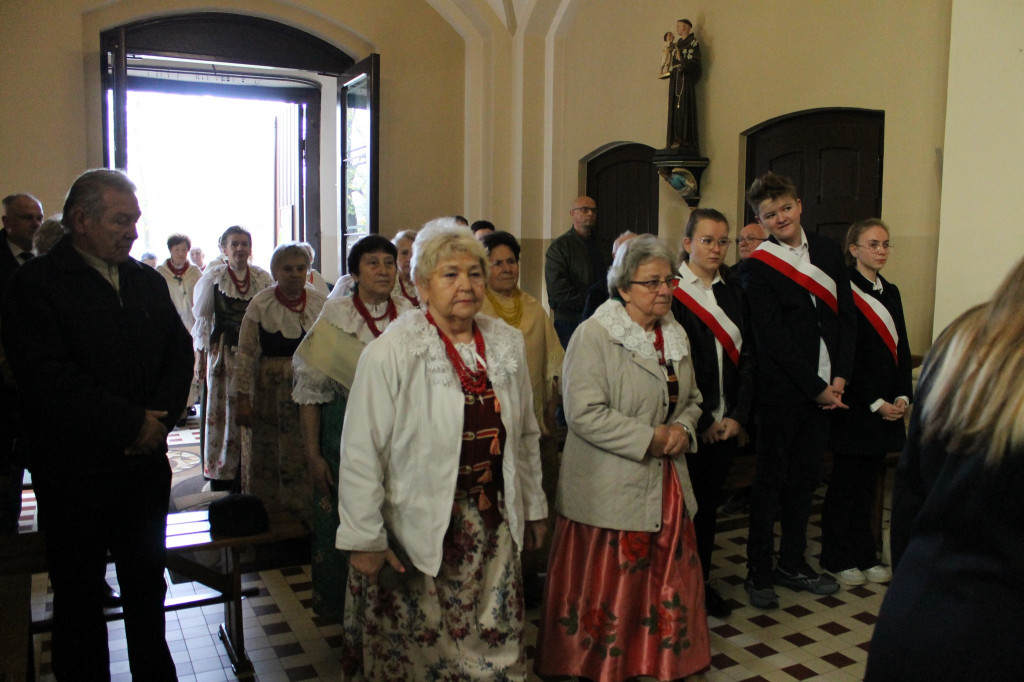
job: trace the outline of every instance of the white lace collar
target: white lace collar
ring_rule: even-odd
[[[423,359],[426,363],[431,382],[438,385],[458,385],[458,378],[449,359],[436,329],[427,321],[425,313],[419,309],[410,309],[391,324],[381,337],[393,340],[413,355]],[[502,321],[479,314],[474,318],[484,338],[488,376],[494,387],[512,385],[514,376],[519,367],[519,354],[516,349],[523,343],[521,334]]]
[[[604,303],[595,311],[593,318],[607,331],[613,342],[618,343],[627,349],[646,359],[657,359],[657,353],[654,347],[655,332],[646,332],[630,318],[621,302],[613,298]],[[664,339],[666,361],[677,362],[688,355],[688,342],[685,332],[669,313],[661,319],[662,330]]]
[[[250,287],[244,295],[240,294],[230,274],[228,265],[223,263],[211,266],[213,271],[210,276],[215,279],[220,292],[230,298],[245,300],[251,300],[260,291],[272,285],[274,281],[270,273],[257,266],[250,264]]]
[[[327,300],[324,306],[321,315],[328,323],[344,332],[355,336],[366,344],[372,341],[374,337],[365,320],[355,307],[352,297],[347,296]],[[394,299],[398,315],[400,316],[412,307],[406,299]],[[392,322],[386,318],[376,323],[377,327],[382,330],[390,326]],[[371,307],[370,312],[377,315],[381,314],[384,310],[376,310]]]

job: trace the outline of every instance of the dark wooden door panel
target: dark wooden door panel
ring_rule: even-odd
[[[884,133],[884,112],[858,109],[823,109],[797,113],[768,121],[745,132],[747,144],[747,164],[745,186],[749,187],[753,179],[769,170],[790,177],[797,186],[803,206],[802,225],[806,230],[828,235],[842,242],[849,224],[861,219],[880,216]],[[754,220],[753,212],[746,207],[746,223]]]
[[[601,147],[580,160],[580,192],[594,199],[598,207],[598,215],[595,231],[600,247],[611,249],[611,244],[617,236],[628,230],[640,234],[658,234],[659,189],[657,168],[652,164],[655,149],[645,144],[626,142],[613,142]]]

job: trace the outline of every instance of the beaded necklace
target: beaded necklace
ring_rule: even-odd
[[[418,297],[410,295],[407,291],[403,281],[399,275],[398,279],[401,290],[402,295],[411,302],[414,307],[419,307],[419,302]]]
[[[510,307],[503,306],[496,295],[488,288],[485,293],[499,317],[511,326],[518,328],[521,322],[524,308],[519,289],[515,290],[512,297],[514,304]]]
[[[189,262],[187,261],[179,268],[175,267],[169,258],[166,262],[166,266],[175,278],[177,280],[181,283],[183,275],[189,268]]]
[[[386,318],[393,322],[397,316],[397,308],[392,298],[389,295],[385,312],[379,317],[374,317],[357,294],[352,297],[354,307],[364,320],[374,337],[379,337],[382,332],[375,323]]]
[[[227,267],[227,271],[236,288],[241,296],[245,296],[249,291],[251,284],[251,271],[247,264],[245,278],[239,280],[235,275],[229,264]]]
[[[487,390],[487,376],[486,367],[479,367],[479,360],[477,372],[470,371],[466,364],[450,339],[438,326],[429,312],[426,312],[426,319],[437,331],[444,345],[446,353],[460,381],[464,394],[480,396]],[[473,325],[473,334],[476,351],[480,358],[486,361],[485,348],[482,335],[474,320]]]
[[[305,287],[297,299],[288,299],[281,290],[280,285],[276,285],[274,290],[274,294],[276,299],[289,310],[301,315],[305,310],[307,299],[307,293]]]

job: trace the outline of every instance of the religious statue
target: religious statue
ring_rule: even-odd
[[[692,23],[685,18],[676,22],[677,38],[670,44],[666,39],[665,56],[669,61],[669,107],[666,146],[685,155],[700,156],[697,126],[697,110],[695,86],[702,74],[700,48],[696,37],[692,32]]]

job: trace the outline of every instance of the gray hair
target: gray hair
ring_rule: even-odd
[[[399,244],[402,240],[407,239],[411,241],[415,241],[417,234],[417,230],[402,230],[396,234],[392,240],[392,244],[394,244],[397,248]]]
[[[453,217],[445,217],[432,220],[423,225],[414,242],[411,265],[414,282],[427,282],[440,262],[456,253],[466,253],[478,259],[486,277],[489,271],[489,265],[485,248],[472,234],[469,228],[458,224]]]
[[[287,242],[279,245],[274,251],[271,257],[270,264],[271,275],[276,279],[275,272],[283,260],[295,256],[301,257],[306,262],[307,270],[311,262],[308,244],[301,242]]]
[[[67,232],[61,222],[62,214],[57,214],[44,220],[33,236],[32,243],[32,251],[37,256],[42,255],[50,251],[63,237]]]
[[[85,172],[75,180],[66,197],[62,214],[62,224],[70,231],[74,212],[81,209],[87,217],[97,220],[101,218],[105,209],[104,192],[108,189],[124,193],[136,194],[136,185],[122,172],[117,170],[103,169],[94,169]]]
[[[664,260],[672,270],[674,257],[670,249],[664,242],[653,235],[645,234],[636,237],[628,241],[620,247],[615,256],[607,275],[607,279],[609,294],[614,297],[618,295],[618,289],[628,289],[637,269],[643,265],[653,260]]]
[[[42,205],[38,199],[32,195],[27,193],[16,193],[3,197],[2,202],[4,215],[8,215],[17,200],[25,198],[30,200],[40,206]]]

